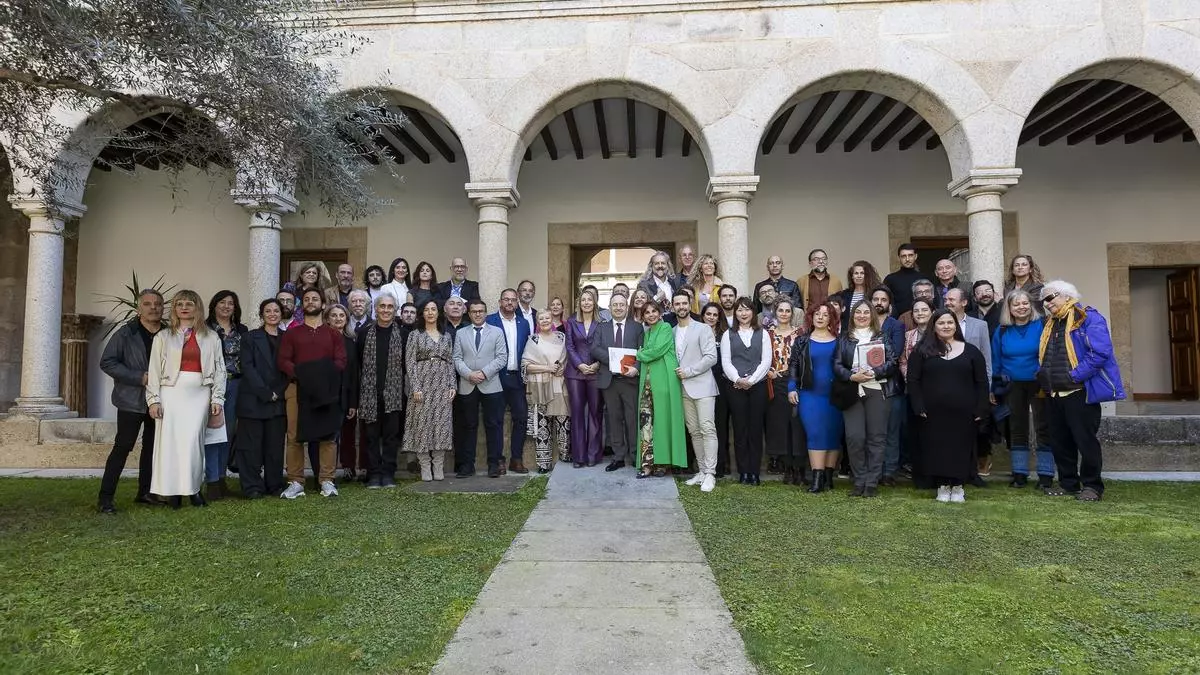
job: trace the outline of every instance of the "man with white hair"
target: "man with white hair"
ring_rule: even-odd
[[[356,343],[357,361],[361,366],[358,414],[364,425],[369,489],[394,488],[401,434],[404,403],[404,355],[408,329],[396,321],[398,302],[390,292],[383,292],[374,299],[375,320],[358,333]]]
[[[677,279],[671,269],[670,256],[662,251],[657,251],[650,259],[646,272],[638,284],[638,289],[644,291],[659,307],[665,321],[670,317],[669,323],[674,324],[674,314],[671,308],[671,299],[676,289]]]
[[[1116,361],[1106,320],[1094,307],[1083,305],[1077,287],[1065,281],[1053,280],[1043,286],[1041,298],[1047,316],[1040,343],[1038,381],[1047,398],[1046,409],[1059,483],[1059,488],[1046,488],[1045,493],[1051,496],[1074,495],[1080,501],[1098,501],[1103,497],[1102,450],[1098,437],[1101,415],[1100,403],[1125,399],[1121,375]]]
[[[354,289],[348,295],[347,305],[350,315],[348,320],[348,324],[351,331],[356,333],[371,321],[372,313],[372,309],[370,296],[367,291],[360,289]]]

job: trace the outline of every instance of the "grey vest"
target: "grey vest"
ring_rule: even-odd
[[[753,332],[750,346],[746,347],[735,329],[730,332],[730,361],[740,377],[749,377],[758,369],[762,361],[762,349],[763,331],[759,329]]]

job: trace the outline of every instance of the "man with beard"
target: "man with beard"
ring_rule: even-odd
[[[733,327],[734,317],[734,308],[738,295],[736,287],[728,284],[721,286],[718,292],[718,300],[724,314],[729,327]]]
[[[276,298],[280,303],[283,311],[283,318],[277,328],[282,331],[286,331],[294,322],[294,312],[296,304],[296,296],[291,290],[283,289],[277,293]]]
[[[98,510],[105,514],[115,514],[114,498],[121,473],[140,431],[143,439],[139,462],[137,494],[134,502],[148,505],[163,505],[163,501],[150,493],[156,426],[156,420],[148,414],[145,396],[149,358],[153,338],[162,327],[163,296],[155,289],[146,289],[139,292],[136,318],[117,329],[105,347],[100,363],[101,370],[115,380],[111,400],[117,411],[117,428],[114,444],[107,459],[99,493]]]
[[[536,289],[534,283],[527,279],[522,281],[517,285],[518,303],[518,311],[531,328],[536,325],[536,309],[533,305],[536,295]]]
[[[677,279],[670,269],[670,260],[669,255],[662,251],[658,251],[652,256],[645,274],[638,284],[638,289],[643,291],[649,296],[650,300],[658,305],[665,321],[668,316],[673,316],[671,309],[671,299],[676,289]]]
[[[527,435],[528,409],[525,386],[520,369],[525,347],[531,333],[531,327],[518,310],[518,292],[512,288],[506,288],[501,293],[499,310],[487,316],[486,322],[502,330],[504,334],[507,363],[499,374],[505,404],[511,416],[511,424],[509,454],[510,459],[507,470],[503,463],[503,454],[494,462],[489,458],[489,477],[497,477],[509,471],[519,474],[527,474],[528,470],[523,463],[523,451]]]
[[[417,310],[415,304],[407,302],[405,302],[402,306],[400,313],[400,319],[402,324],[410,328],[414,326],[417,319]]]
[[[383,268],[377,265],[370,265],[364,273],[363,282],[363,288],[369,294],[368,311],[373,313],[373,307],[375,299],[383,292],[382,288],[384,281],[384,272]]]
[[[466,300],[459,296],[450,296],[444,304],[444,315],[447,327],[452,336],[456,335],[458,330],[468,325],[468,323],[464,318],[466,310]]]
[[[356,347],[361,372],[358,414],[365,426],[365,443],[370,471],[367,485],[369,489],[394,488],[404,404],[404,381],[403,362],[408,328],[396,324],[397,300],[389,293],[383,293],[375,301],[375,322],[358,333]]]
[[[481,406],[489,469],[489,473],[498,473],[503,457],[503,425],[505,398],[499,375],[509,362],[504,331],[486,322],[487,306],[481,299],[475,299],[468,304],[470,321],[455,341],[453,360],[458,377],[458,394],[455,398],[455,430],[462,429],[455,437],[456,477],[465,478],[475,474],[476,449]]]
[[[759,322],[764,330],[771,330],[776,326],[775,311],[775,306],[779,296],[774,286],[769,283],[760,283],[756,291],[755,303],[760,307]]]
[[[903,386],[903,380],[898,378],[897,383],[896,394],[888,400],[891,406],[884,452],[883,474],[879,485],[893,486],[897,483],[895,477],[901,465],[902,459],[903,422],[907,416],[906,399]],[[885,286],[880,286],[871,292],[870,299],[873,309],[880,319],[882,334],[890,342],[895,354],[903,354],[906,330],[902,322],[891,316],[892,308],[892,298],[890,290]]]
[[[690,245],[684,245],[679,251],[679,269],[676,284],[676,288],[690,285],[690,277],[693,271],[696,258],[694,250]]]
[[[843,290],[842,282],[835,275],[828,271],[828,255],[824,249],[817,248],[810,252],[808,258],[810,269],[809,274],[798,282],[803,298],[803,306],[810,307],[822,304],[831,296]]]
[[[986,322],[988,326],[988,335],[994,335],[999,325],[1001,312],[1001,305],[996,301],[994,288],[990,281],[980,280],[973,283],[973,292],[975,303],[975,307],[972,313],[973,316]]]
[[[339,298],[339,303],[346,307],[349,307],[349,295],[354,289],[354,271],[352,266],[347,263],[342,263],[337,267],[336,274],[336,280]]]
[[[702,322],[692,320],[690,295],[678,291],[673,298],[673,307],[678,321],[674,330],[678,365],[674,374],[681,380],[684,419],[696,453],[697,474],[687,481],[686,485],[700,485],[703,493],[714,490],[718,448],[715,419],[715,402],[719,392],[711,370],[718,362],[717,344],[712,329]]]
[[[896,251],[901,265],[896,271],[889,274],[884,278],[883,283],[891,291],[893,299],[892,307],[893,315],[903,315],[911,310],[914,299],[913,291],[915,283],[922,280],[928,280],[928,276],[921,272],[917,265],[918,254],[914,246],[907,242],[900,245]],[[932,283],[928,286],[932,292]],[[932,293],[928,299],[932,300]]]
[[[319,442],[318,479],[322,496],[329,497],[338,495],[334,480],[336,449],[333,439],[340,429],[346,405],[342,398],[342,374],[347,364],[344,338],[323,322],[324,296],[320,290],[310,287],[302,291],[301,298],[304,320],[283,334],[276,363],[290,382],[285,394],[288,430],[288,443],[285,454],[285,467],[289,483],[281,496],[289,500],[303,496],[305,443]]]
[[[766,266],[768,273],[768,278],[757,283],[754,290],[754,295],[757,304],[760,289],[765,285],[773,286],[778,296],[791,300],[796,316],[802,316],[802,296],[798,283],[783,276],[784,263],[780,255],[772,255],[767,259]],[[758,311],[763,312],[763,307],[759,304]]]
[[[912,284],[909,293],[910,301],[908,310],[900,314],[898,318],[904,327],[906,331],[916,329],[916,321],[912,318],[911,306],[917,300],[924,300],[930,304],[931,308],[935,307],[933,282],[927,279],[919,279]]]
[[[349,311],[348,326],[350,331],[356,334],[371,321],[372,314],[371,299],[368,292],[360,289],[354,289],[349,293],[347,306]]]
[[[480,298],[478,283],[467,279],[468,266],[463,258],[457,257],[451,260],[451,275],[449,279],[439,284],[440,297],[445,298],[457,297],[466,302]]]

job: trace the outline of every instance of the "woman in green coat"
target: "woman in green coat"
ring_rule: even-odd
[[[687,459],[681,387],[676,371],[678,367],[673,328],[661,320],[661,313],[655,303],[647,303],[643,315],[645,334],[642,348],[636,354],[641,367],[639,385],[639,464],[641,468],[637,477],[664,476],[666,466],[687,467]]]

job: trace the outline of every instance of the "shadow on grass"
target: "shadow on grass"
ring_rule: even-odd
[[[1200,672],[1200,484],[1110,483],[1104,502],[1088,504],[995,485],[985,490],[968,489],[967,504],[936,504],[930,492],[893,488],[876,500],[850,499],[844,489],[816,496],[777,482],[757,488],[723,484],[711,495],[680,485],[681,498],[752,658],[764,673],[991,673]]]
[[[532,480],[517,493],[488,495],[414,494],[405,489],[370,492],[356,485],[343,487],[340,498],[325,499],[313,494],[293,502],[277,499],[221,501],[203,509],[185,506],[180,511],[132,505],[133,481],[122,481],[117,517],[103,517],[94,512],[98,480],[0,479],[0,669],[4,672],[266,672],[428,672],[545,489],[545,480]]]

